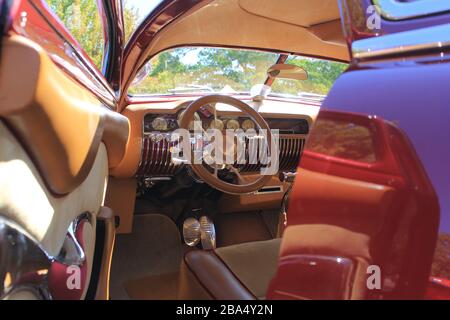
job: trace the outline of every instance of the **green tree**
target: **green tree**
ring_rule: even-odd
[[[94,0],[48,0],[49,5],[62,21],[72,35],[80,44],[84,49],[98,68],[101,69],[103,56],[104,44],[103,32],[102,27],[102,23],[98,13],[97,2]]]
[[[124,31],[125,35],[125,41],[127,42],[136,28],[137,27],[138,19],[139,14],[137,9],[130,5],[128,5],[129,0],[124,0],[122,4],[123,12],[124,25],[125,29]]]
[[[199,61],[195,66],[191,67],[194,71],[205,71],[211,74],[221,74],[225,77],[234,82],[235,82],[235,90],[247,90],[253,85],[265,79],[267,67],[276,62],[276,55],[272,53],[244,50],[231,50],[223,49],[205,48],[199,52],[198,57]]]
[[[148,78],[138,86],[131,88],[130,93],[165,93],[169,90],[178,86],[186,86],[192,84],[208,86],[216,90],[220,90],[228,85],[237,91],[249,91],[252,86],[265,81],[267,68],[276,61],[277,55],[272,53],[244,50],[239,50],[208,48],[179,48],[161,53],[150,61],[153,70]],[[85,50],[97,67],[101,70],[103,57],[104,43],[102,25],[95,0],[47,0],[50,6],[75,38]],[[309,79],[305,81],[276,80],[272,87],[272,92],[287,93],[296,95],[301,91],[322,94],[326,94],[339,75],[344,71],[346,65],[322,60],[295,57],[289,59],[287,63],[295,64],[304,68],[309,73]],[[123,6],[124,10],[125,38],[129,39],[137,26],[139,14],[137,9],[128,4],[128,0],[124,0]],[[192,50],[198,50],[197,63],[187,65],[182,62],[183,57]]]
[[[432,268],[432,275],[438,277],[450,279],[450,234],[446,233],[441,233],[438,238],[437,246],[436,246]]]
[[[191,85],[201,85],[210,87],[217,91],[228,85],[237,91],[249,91],[252,86],[259,83],[263,83],[267,76],[267,69],[276,62],[278,55],[273,53],[243,50],[208,48],[178,48],[164,52],[153,58],[150,62],[153,69],[148,79],[137,86],[131,88],[130,93],[134,94],[139,93],[167,93],[169,89]],[[272,91],[276,93],[289,93],[297,96],[301,91],[322,94],[327,94],[335,80],[346,68],[345,64],[322,60],[297,57],[291,57],[287,63],[294,64],[303,67],[309,73],[309,79],[305,81],[284,80],[280,79],[276,80],[272,87]],[[197,61],[187,64],[183,62],[183,58],[194,50]]]
[[[376,161],[375,149],[375,145],[369,128],[358,124],[343,120],[318,119],[314,125],[316,129],[311,134],[308,140],[307,148],[312,151],[323,154],[335,157],[357,161],[371,163]]]
[[[94,0],[47,0],[50,7],[60,19],[73,36],[80,44],[98,68],[101,70],[104,51],[104,40],[102,22],[98,11],[97,2]],[[126,40],[136,28],[138,16],[137,10],[132,7],[127,6],[123,13],[124,19]]]
[[[297,94],[299,92],[307,92],[319,94],[327,94],[338,77],[345,70],[347,66],[346,64],[323,60],[299,57],[295,57],[288,59],[287,63],[299,66],[306,70],[308,74],[308,79],[305,81],[278,80],[273,84],[273,92],[284,92],[293,94]]]

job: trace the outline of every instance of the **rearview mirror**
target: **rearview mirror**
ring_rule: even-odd
[[[267,73],[270,78],[290,79],[295,80],[306,80],[308,79],[308,75],[306,71],[302,68],[298,66],[294,65],[286,64],[275,64],[268,69]]]

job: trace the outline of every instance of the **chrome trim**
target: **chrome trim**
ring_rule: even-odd
[[[81,266],[84,262],[86,258],[85,253],[82,247],[78,241],[75,235],[76,230],[79,223],[83,220],[87,220],[87,218],[80,218],[70,224],[62,247],[58,255],[54,259],[58,262],[68,266],[76,265]]]
[[[144,180],[147,180],[152,182],[167,181],[172,181],[173,179],[173,177],[169,176],[159,176],[155,177],[149,177]]]
[[[171,153],[170,133],[163,133],[156,132],[152,133],[144,133],[142,140],[142,145],[138,170],[136,176],[145,178],[152,177],[167,177],[175,175],[178,171],[186,165],[186,161],[179,159],[173,159]],[[296,169],[300,155],[303,150],[303,146],[307,135],[284,135],[279,138],[279,165],[280,171],[287,171]],[[260,141],[249,143],[250,139],[246,139],[246,163],[241,165],[236,164],[241,170],[241,172],[257,172],[261,167],[261,160],[251,165],[249,157],[250,149],[254,149],[256,155],[260,145]],[[156,138],[159,134],[163,138]]]
[[[450,10],[450,0],[424,0],[406,3],[395,0],[372,0],[372,3],[377,6],[381,16],[388,20],[396,20],[396,21],[409,19],[427,16],[440,13],[444,13]]]
[[[450,47],[450,24],[446,24],[392,34],[383,36],[359,40],[352,43],[352,49],[353,57],[357,59],[368,59],[390,55],[403,54],[409,53],[415,51]]]
[[[203,216],[199,218],[200,228],[200,239],[202,246],[203,250],[212,250],[216,249],[216,233],[215,226],[212,220],[207,216]]]
[[[186,245],[190,247],[195,247],[200,241],[201,235],[200,226],[201,228],[200,223],[197,219],[193,217],[188,217],[183,223],[182,231],[183,239]]]
[[[7,299],[12,293],[27,287],[29,291],[32,288],[38,294],[37,298],[47,299],[52,298],[48,290],[47,276],[52,263],[52,259],[45,251],[35,239],[19,226],[13,222],[0,216],[0,300]]]
[[[0,300],[10,298],[12,293],[23,289],[28,291],[33,290],[38,298],[49,300],[53,299],[48,286],[48,276],[53,262],[59,262],[65,265],[74,265],[81,266],[85,261],[85,254],[83,249],[77,240],[75,234],[77,228],[82,221],[90,222],[90,216],[87,214],[82,214],[71,223],[67,231],[67,234],[60,252],[56,257],[49,255],[37,240],[36,240],[27,232],[15,222],[0,216]]]
[[[33,286],[25,285],[20,285],[16,287],[15,287],[2,297],[1,296],[1,300],[22,300],[23,298],[23,292],[26,292],[34,297],[35,300],[52,300],[51,296],[46,296],[42,291],[37,288]]]
[[[279,174],[279,178],[281,182],[292,183],[294,182],[297,175],[297,172],[282,172]]]
[[[142,144],[140,160],[137,175],[139,177],[168,176],[173,176],[178,170],[184,166],[184,162],[179,162],[173,159],[171,155],[171,148],[172,144],[171,139],[171,133],[150,132],[152,133],[144,133],[142,139]]]

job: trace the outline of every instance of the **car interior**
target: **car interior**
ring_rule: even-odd
[[[161,102],[142,97],[126,106],[123,113],[130,121],[131,128],[130,135],[138,137],[128,147],[123,163],[113,170],[115,176],[108,186],[112,191],[106,198],[106,205],[112,208],[119,207],[121,221],[118,231],[130,233],[117,236],[111,271],[111,299],[264,299],[271,280],[275,275],[284,223],[283,205],[287,198],[308,133],[317,115],[320,105],[316,100],[305,104],[281,99],[275,100],[267,99],[260,101],[244,95],[241,99],[251,108],[240,107],[240,101],[199,101],[189,98]],[[335,1],[321,1],[312,7],[309,1],[286,1],[282,4],[266,1],[257,4],[253,1],[216,1],[177,21],[159,33],[141,56],[148,57],[165,49],[192,43],[223,47],[224,46],[269,49],[273,52],[299,52],[341,61],[348,59],[347,48],[341,31],[339,10]],[[160,119],[164,119],[170,133],[184,117],[185,123],[179,123],[179,127],[186,127],[193,120],[200,119],[205,128],[218,119],[223,127],[235,120],[241,126],[259,124],[257,117],[262,116],[270,128],[280,130],[280,167],[278,172],[256,185],[236,190],[211,177],[208,173],[200,175],[197,167],[174,164],[169,155],[170,143],[165,138],[166,132],[153,129]],[[213,223],[215,235],[213,240],[203,239],[194,247],[185,244],[192,217],[202,224]],[[258,177],[260,165],[243,164],[238,170],[245,181],[253,181]],[[232,172],[226,170],[221,179],[230,181]],[[132,181],[122,178],[137,172],[137,179]],[[208,20],[208,28],[201,27],[201,21]]]
[[[324,96],[306,96],[294,99],[280,95],[247,92],[237,94],[205,91],[201,88],[175,88],[178,94],[158,95],[134,95],[132,91],[146,64],[159,54],[178,48],[223,48],[271,53],[274,57],[272,69],[266,68],[265,87],[281,81],[284,68],[276,67],[291,57],[299,56],[347,64],[349,56],[341,25],[341,18],[337,0],[214,0],[199,2],[178,16],[175,7],[168,6],[166,14],[144,22],[132,37],[134,45],[126,46],[118,91],[114,92],[99,71],[79,69],[80,57],[61,38],[70,34],[58,34],[48,27],[58,19],[46,11],[43,2],[25,1],[20,8],[36,15],[32,23],[15,26],[17,32],[3,37],[1,51],[0,90],[0,194],[1,236],[8,236],[23,244],[18,254],[5,256],[2,271],[21,264],[20,272],[4,272],[3,293],[8,293],[7,299],[41,299],[44,291],[54,299],[220,299],[265,299],[277,271],[280,249],[288,250],[291,242],[283,242],[291,191],[297,176],[297,168],[310,131],[314,125]],[[279,169],[271,175],[260,175],[262,164],[249,161],[231,166],[209,167],[202,164],[187,164],[172,157],[172,132],[181,128],[192,130],[192,121],[201,121],[203,128],[253,129],[258,128],[277,129],[279,133]],[[354,281],[346,297],[357,299],[363,296],[362,267],[368,259],[367,237],[353,228],[332,230],[341,236],[315,243],[312,239],[321,218],[324,224],[329,224],[328,216],[317,214],[315,225],[303,224],[303,243],[305,254],[321,246],[327,255],[358,256],[360,281]],[[69,290],[65,287],[68,265],[81,268],[81,290]],[[46,286],[23,286],[25,271],[33,271],[33,284],[46,278]],[[389,191],[368,188],[368,201],[389,195]],[[313,280],[303,278],[305,289],[303,298],[312,298]],[[309,70],[296,70],[285,79],[306,79]],[[356,267],[343,261],[342,275]],[[2,244],[1,252],[9,252],[14,244]],[[39,257],[27,264],[29,256]],[[67,75],[76,72],[77,80]],[[42,41],[43,36],[52,41]]]

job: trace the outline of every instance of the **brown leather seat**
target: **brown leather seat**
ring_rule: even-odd
[[[185,256],[181,267],[179,292],[178,298],[183,300],[198,299],[241,300],[264,299],[269,284],[276,271],[281,238],[273,240],[247,243],[220,248],[213,251],[207,251],[197,250],[188,252]]]

